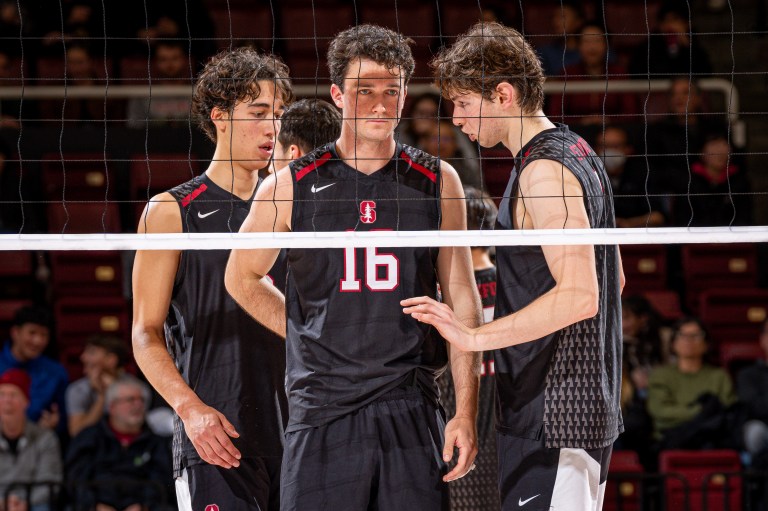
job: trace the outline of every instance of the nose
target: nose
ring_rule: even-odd
[[[453,115],[452,118],[452,123],[456,126],[460,128],[463,126],[464,122],[465,121],[463,117],[459,117],[455,110]]]

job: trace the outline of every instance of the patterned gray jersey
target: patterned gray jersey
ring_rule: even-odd
[[[593,318],[576,323],[537,340],[494,352],[497,388],[497,428],[503,433],[536,440],[544,434],[546,447],[595,449],[610,445],[623,429],[619,401],[621,374],[621,318],[618,246],[596,245],[594,249],[600,297],[598,314]],[[513,229],[514,198],[518,193],[519,176],[533,160],[546,159],[559,162],[578,179],[584,192],[584,202],[591,228],[613,228],[615,224],[611,187],[602,162],[586,142],[562,124],[535,136],[519,153],[500,207],[496,229]],[[508,246],[497,248],[497,296],[495,318],[503,317],[522,309],[555,285],[541,247]]]

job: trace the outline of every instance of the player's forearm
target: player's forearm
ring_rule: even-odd
[[[184,380],[175,365],[166,347],[163,333],[158,329],[139,326],[134,326],[133,333],[133,341],[134,357],[139,367],[149,382],[179,416],[184,416],[184,410],[190,406],[203,403],[200,399]]]
[[[284,339],[286,335],[286,325],[285,300],[284,296],[276,287],[265,281],[264,277],[252,273],[244,274],[236,269],[242,267],[236,257],[235,250],[232,255],[228,264],[225,276],[225,287],[235,301],[253,318],[267,328]]]
[[[477,352],[466,352],[450,347],[450,360],[456,399],[456,415],[476,418],[478,409],[479,386],[482,354]],[[460,321],[470,328],[475,328],[482,324],[482,310],[480,298],[474,280],[465,282],[465,289],[458,290],[455,283],[451,287],[451,300],[455,314]]]
[[[519,311],[479,327],[475,332],[475,343],[479,351],[503,348],[536,340],[580,321],[594,317],[598,311],[597,296],[593,290],[581,287],[563,287],[558,285]]]

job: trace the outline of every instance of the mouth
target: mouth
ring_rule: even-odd
[[[274,149],[274,143],[270,142],[266,143],[259,146],[259,149],[265,153],[269,154],[273,154],[272,153]]]

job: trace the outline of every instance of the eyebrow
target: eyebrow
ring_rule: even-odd
[[[350,78],[345,79],[350,80],[354,82],[354,86],[358,88],[366,87],[370,87],[374,85],[379,83],[381,79],[370,79],[368,78],[364,79]],[[392,88],[401,88],[400,82],[394,81],[384,85],[385,87]]]
[[[275,105],[271,103],[250,103],[246,105],[248,106],[246,107],[253,108],[269,108]],[[280,106],[276,108],[278,109],[282,109],[285,107],[281,106]]]

